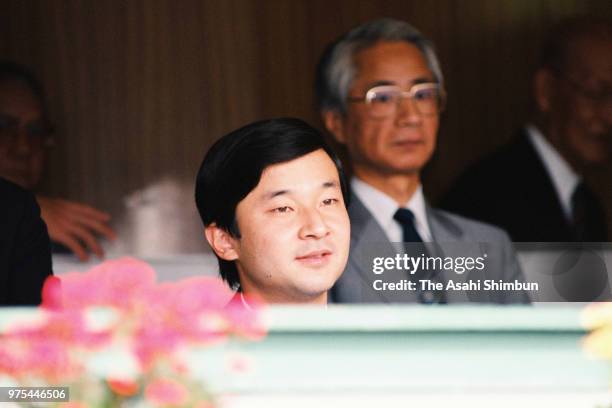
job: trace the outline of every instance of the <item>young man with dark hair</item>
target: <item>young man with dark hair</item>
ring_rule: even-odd
[[[350,236],[350,228],[347,210],[347,188],[341,164],[335,154],[325,143],[319,132],[299,119],[283,118],[252,123],[232,132],[218,140],[207,153],[198,173],[196,183],[196,203],[205,227],[205,235],[218,259],[222,278],[242,296],[261,298],[265,303],[304,303],[323,304],[327,302],[327,293],[343,271],[347,260]]]

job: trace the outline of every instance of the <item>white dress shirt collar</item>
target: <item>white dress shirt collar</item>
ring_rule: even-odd
[[[242,292],[239,293],[241,303],[242,305],[246,310],[253,311],[253,309],[248,303]],[[327,303],[323,305],[326,310],[327,308]],[[328,302],[329,300],[329,294],[328,296]]]
[[[527,124],[526,128],[529,138],[537,153],[541,159],[548,173],[559,199],[565,215],[568,220],[572,220],[572,195],[576,187],[580,183],[580,178],[561,155],[535,126]]]
[[[241,302],[244,308],[248,310],[253,310],[247,302],[242,292],[241,292],[239,293]]]
[[[399,208],[398,204],[392,198],[356,177],[352,177],[351,186],[354,193],[357,197],[364,205],[385,232],[391,242],[401,242],[403,239],[403,233],[400,224],[393,217],[395,213]],[[403,207],[411,210],[415,217],[415,227],[424,242],[429,242],[433,241],[431,232],[427,218],[425,198],[420,183],[415,192],[409,200]]]

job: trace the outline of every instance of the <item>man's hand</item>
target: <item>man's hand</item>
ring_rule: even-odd
[[[105,253],[98,242],[100,236],[111,240],[115,240],[116,234],[108,225],[110,215],[94,208],[80,203],[60,199],[41,196],[36,196],[37,200],[41,209],[41,215],[47,226],[49,235],[52,241],[58,242],[64,245],[74,252],[81,261],[87,261],[89,257],[88,251],[94,252],[101,259]]]

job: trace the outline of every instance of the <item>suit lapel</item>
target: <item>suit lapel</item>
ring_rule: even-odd
[[[476,258],[487,252],[486,248],[487,242],[471,242],[468,238],[463,230],[448,214],[443,211],[437,210],[427,205],[426,209],[429,224],[434,242],[428,245],[430,255],[444,258],[449,257],[456,259],[462,257],[471,257]],[[446,285],[449,280],[456,282],[461,282],[466,281],[470,274],[465,274],[459,275],[451,271],[437,271],[437,279]],[[464,303],[469,301],[466,291],[460,291],[450,290],[445,292],[445,298],[448,303]],[[478,293],[480,301],[489,301],[483,297],[483,293]]]
[[[371,269],[371,260],[372,256],[383,257],[394,257],[397,253],[383,229],[356,195],[352,194],[349,212],[351,223],[351,243],[348,269],[354,270],[372,295],[387,302],[415,302],[416,296],[413,292],[405,291],[376,291],[372,289],[373,282],[377,279],[381,279],[386,283],[408,278],[392,272],[386,272],[381,275],[375,275]]]
[[[463,231],[448,217],[442,212],[434,209],[426,203],[427,222],[428,221],[434,242],[454,242],[462,239]]]
[[[545,225],[548,237],[542,237],[543,240],[549,240],[553,237],[559,237],[571,242],[572,236],[571,229],[565,216],[558,196],[551,179],[543,163],[524,130],[512,148],[516,151],[512,157],[520,157],[522,162],[515,165],[518,167],[517,176],[524,180],[524,187],[522,200],[525,208],[516,209],[517,217],[535,216],[538,220],[537,225]],[[521,219],[516,221],[520,223]]]

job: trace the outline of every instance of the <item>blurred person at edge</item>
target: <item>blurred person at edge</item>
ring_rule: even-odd
[[[0,61],[0,176],[30,191],[35,191],[43,173],[47,150],[53,143],[51,126],[49,121],[43,86],[27,68],[10,61]],[[104,253],[99,241],[101,237],[115,239],[115,234],[108,224],[110,216],[102,211],[81,203],[36,194],[36,199],[41,209],[41,215],[47,226],[50,238],[54,244],[54,249],[68,248],[82,261],[89,260],[89,251],[102,258]]]
[[[446,248],[462,246],[462,256],[482,256],[482,249],[477,243],[487,243],[487,271],[489,277],[510,282],[524,278],[507,234],[498,228],[433,208],[427,202],[422,191],[421,172],[435,150],[439,122],[445,99],[442,73],[432,43],[405,21],[386,18],[368,22],[353,29],[328,46],[318,63],[315,86],[319,109],[324,125],[338,143],[346,146],[352,167],[350,218],[352,231],[349,260],[346,269],[330,293],[334,301],[343,303],[362,302],[370,303],[387,302],[451,303],[464,301],[460,294],[449,290],[386,291],[373,288],[376,277],[360,259],[360,254],[371,251],[371,242],[381,243],[390,249],[394,242],[412,243],[417,249],[422,243],[437,243],[426,247],[425,252],[443,244],[454,244]],[[495,294],[482,291],[468,301],[500,303],[526,303],[530,300],[524,291],[501,291]],[[409,276],[415,283],[426,277],[436,280],[446,280],[441,271],[422,271],[424,277],[418,279],[419,273]]]
[[[40,216],[40,209],[32,193],[11,182],[0,177],[0,306],[24,306],[40,304],[43,285],[47,277],[52,275],[50,241],[45,224]]]
[[[604,209],[597,196],[585,183],[583,176],[587,171],[608,162],[612,154],[612,23],[585,15],[561,20],[550,32],[542,47],[538,66],[532,78],[532,97],[535,110],[530,123],[523,127],[515,139],[498,151],[471,166],[458,180],[442,200],[442,208],[500,226],[508,231],[514,241],[525,242],[602,242],[608,239]]]

